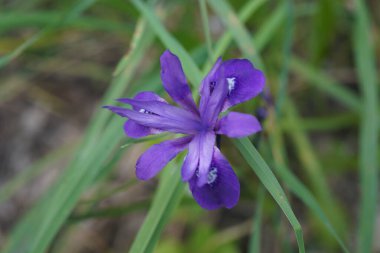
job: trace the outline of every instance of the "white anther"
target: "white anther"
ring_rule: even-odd
[[[226,78],[228,83],[228,88],[230,94],[233,89],[234,91],[236,79],[235,77],[230,77],[232,78]]]
[[[216,167],[211,167],[208,173],[207,179],[207,183],[210,184],[214,183],[217,178],[217,174],[218,170]]]

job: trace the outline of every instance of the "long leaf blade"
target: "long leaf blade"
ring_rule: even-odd
[[[288,219],[292,227],[295,232],[298,245],[299,249],[299,252],[304,253],[305,251],[302,230],[301,226],[293,212],[293,211],[281,186],[273,173],[269,167],[247,137],[242,139],[235,139],[234,142],[235,145],[239,150],[249,165],[253,170],[259,178],[262,183],[280,207],[285,215]]]
[[[183,47],[166,29],[162,24],[153,11],[145,5],[142,1],[136,0],[131,1],[134,5],[141,13],[146,19],[152,28],[156,33],[156,34],[169,49],[180,58],[185,72],[193,85],[196,86],[200,84],[201,80],[201,75],[200,70]]]
[[[378,87],[377,72],[374,47],[370,37],[370,22],[365,2],[360,0],[355,1],[356,7],[355,14],[356,18],[353,36],[355,58],[359,79],[362,96],[363,107],[361,113],[361,121],[359,137],[360,144],[359,147],[359,158],[360,180],[361,196],[359,216],[358,245],[357,252],[370,252],[372,249],[376,215],[378,195],[378,179],[379,173],[377,153],[379,149],[379,113],[378,108],[379,104],[378,97]]]
[[[155,196],[152,204],[142,226],[137,235],[129,252],[132,253],[145,253],[152,252],[161,232],[163,229],[165,224],[179,202],[183,193],[184,185],[180,177],[180,170],[175,166],[168,166],[176,168],[166,168],[160,181],[160,185]]]

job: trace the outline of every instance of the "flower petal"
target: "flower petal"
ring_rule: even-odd
[[[208,172],[211,162],[214,150],[215,143],[216,139],[215,133],[213,132],[201,132],[200,135],[199,144],[200,142],[199,149],[199,159],[198,176],[199,174],[198,182],[198,186],[202,186],[206,184],[207,182],[207,176]]]
[[[155,176],[159,171],[165,167],[168,162],[172,160],[175,156],[186,148],[188,144],[191,140],[191,137],[186,136],[186,137],[179,138],[172,140],[168,140],[152,146],[146,151],[141,155],[136,164],[136,176],[141,180],[147,180]]]
[[[213,91],[205,103],[204,107],[202,108],[201,109],[201,116],[203,123],[210,127],[214,126],[218,118],[218,116],[221,111],[224,104],[225,103],[228,92],[227,80],[225,79],[218,79],[216,82],[215,86]]]
[[[216,132],[219,134],[223,134],[228,136],[232,138],[240,138],[256,133],[262,129],[260,124],[258,120],[254,116],[247,114],[235,112],[231,112],[227,114],[227,115],[220,119],[217,125]]]
[[[186,157],[182,166],[181,172],[182,174],[182,181],[186,181],[190,180],[193,176],[199,164],[200,148],[200,136],[199,134],[194,136],[192,140],[189,144],[188,153]]]
[[[200,100],[200,104],[199,106],[201,115],[203,112],[204,114],[204,112],[206,108],[206,104],[208,100],[210,95],[215,87],[216,83],[215,73],[222,63],[222,61],[221,57],[219,57],[212,68],[206,76],[202,81],[199,91],[201,97]]]
[[[125,125],[124,130],[129,137],[136,138],[142,137],[151,134],[155,134],[164,131],[168,131],[178,133],[195,133],[200,127],[199,117],[190,112],[180,108],[178,108],[168,104],[163,98],[152,92],[140,92],[132,99],[126,98],[118,99],[118,101],[132,105],[133,110],[125,109],[120,107],[110,106],[103,106],[106,108],[120,115],[120,116],[130,118]]]
[[[230,107],[234,105],[238,104],[251,99],[259,94],[263,90],[265,83],[265,78],[263,72],[255,68],[249,60],[243,59],[232,59],[224,62],[218,70],[218,75],[222,76],[227,79],[228,83],[229,91],[228,98],[224,106],[223,111]]]
[[[190,189],[194,198],[201,207],[210,210],[216,209],[222,207],[232,208],[236,205],[239,199],[240,195],[240,185],[237,177],[230,165],[226,159],[221,153],[218,148],[215,147],[212,161],[210,167],[208,171],[208,177],[207,184],[199,188],[197,182],[197,177],[195,174],[189,182]]]
[[[176,121],[191,121],[200,123],[200,118],[192,113],[186,110],[163,102],[157,101],[145,101],[133,99],[126,98],[118,99],[118,101],[131,105],[135,108],[141,108],[138,110],[147,114],[152,114],[164,117],[165,118]]]
[[[127,120],[124,125],[124,131],[128,137],[135,138],[139,138],[144,137],[148,135],[157,134],[161,133],[163,131],[154,128],[143,126],[132,120]],[[139,92],[134,98],[134,99],[139,100],[143,100],[158,101],[166,103],[165,99],[161,98],[160,96],[153,92],[147,91],[143,91],[145,92]],[[144,108],[136,107],[134,105],[133,110],[138,111],[139,111]]]
[[[203,96],[208,93],[204,86],[208,86],[211,90],[214,85],[216,81],[220,79],[226,79],[228,88],[228,96],[225,103],[223,107],[223,111],[234,105],[238,104],[251,99],[259,94],[263,90],[265,83],[265,78],[263,72],[255,68],[249,60],[245,59],[234,59],[223,62],[221,65],[218,61],[209,73],[202,83],[201,94]],[[200,110],[202,111],[202,105]]]
[[[170,52],[171,51],[167,50],[160,56],[161,68],[161,77],[164,87],[166,91],[177,103],[196,114],[198,114],[197,108],[192,96],[191,91],[187,83],[185,75],[183,71],[181,63],[178,57]]]
[[[167,103],[167,101],[163,98],[161,97],[157,94],[153,92],[149,91],[143,91],[138,93],[137,93],[134,98],[135,99],[145,101],[158,101]]]
[[[162,133],[162,131],[158,129],[153,128],[144,126],[139,124],[132,120],[127,120],[124,125],[124,131],[127,136],[131,138],[139,138],[144,137],[150,135]]]
[[[106,108],[119,115],[130,119],[141,125],[148,127],[153,128],[164,131],[167,131],[175,133],[192,134],[197,132],[199,127],[199,123],[191,121],[177,121],[168,119],[157,115],[141,112],[114,106],[103,106],[103,108]]]

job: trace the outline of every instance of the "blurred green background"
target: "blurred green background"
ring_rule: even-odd
[[[293,229],[300,235],[297,222],[301,225],[306,252],[380,252],[380,215],[378,189],[379,167],[379,108],[380,2],[376,0],[293,0],[274,1],[270,0],[129,1],[119,0],[58,0],[2,0],[0,5],[0,249],[4,252],[29,252],[143,252],[172,253],[298,252],[300,244]],[[150,145],[167,137],[149,138],[139,145],[122,134],[123,120],[100,108],[120,97],[129,97],[142,90],[153,90],[165,96],[159,76],[159,57],[166,48],[179,55],[195,95],[201,78],[219,55],[224,59],[247,58],[266,73],[267,89],[265,95],[239,106],[236,110],[254,114],[264,110],[264,132],[250,138],[260,155],[246,143],[222,138],[222,150],[239,176],[241,184],[241,198],[238,205],[230,210],[204,211],[196,204],[188,190],[171,171],[179,171],[181,158],[173,161],[159,177],[146,183],[135,180],[134,167],[138,156]],[[260,169],[270,169],[279,181],[287,197],[273,199],[265,189],[272,193],[278,188],[272,179],[267,181],[257,174]],[[285,202],[281,210],[275,201]],[[257,162],[262,156],[266,162]],[[283,210],[287,204],[292,210]],[[289,217],[294,213],[297,219]]]

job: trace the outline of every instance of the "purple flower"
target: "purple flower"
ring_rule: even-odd
[[[245,137],[261,130],[260,124],[254,116],[236,112],[229,112],[219,119],[219,114],[230,107],[248,100],[256,96],[263,90],[265,79],[262,72],[254,68],[250,61],[243,59],[233,59],[224,62],[219,58],[200,86],[200,104],[198,109],[195,103],[178,57],[166,50],[160,58],[161,66],[161,77],[165,90],[180,107],[176,107],[167,103],[164,99],[152,92],[140,92],[133,99],[123,98],[118,101],[131,105],[132,109],[110,106],[104,107],[123,117],[128,118],[124,126],[125,134],[132,138],[138,138],[153,134],[161,133],[165,131],[175,133],[184,134],[183,137],[164,141],[151,147],[141,155],[136,164],[136,176],[142,180],[147,180],[153,177],[171,160],[184,150],[189,150],[181,168],[183,181],[189,182],[190,189],[195,199],[201,207],[211,210],[222,207],[232,208],[238,201],[240,193],[239,181],[229,163],[220,151],[215,145],[216,134],[222,134],[234,138]]]

